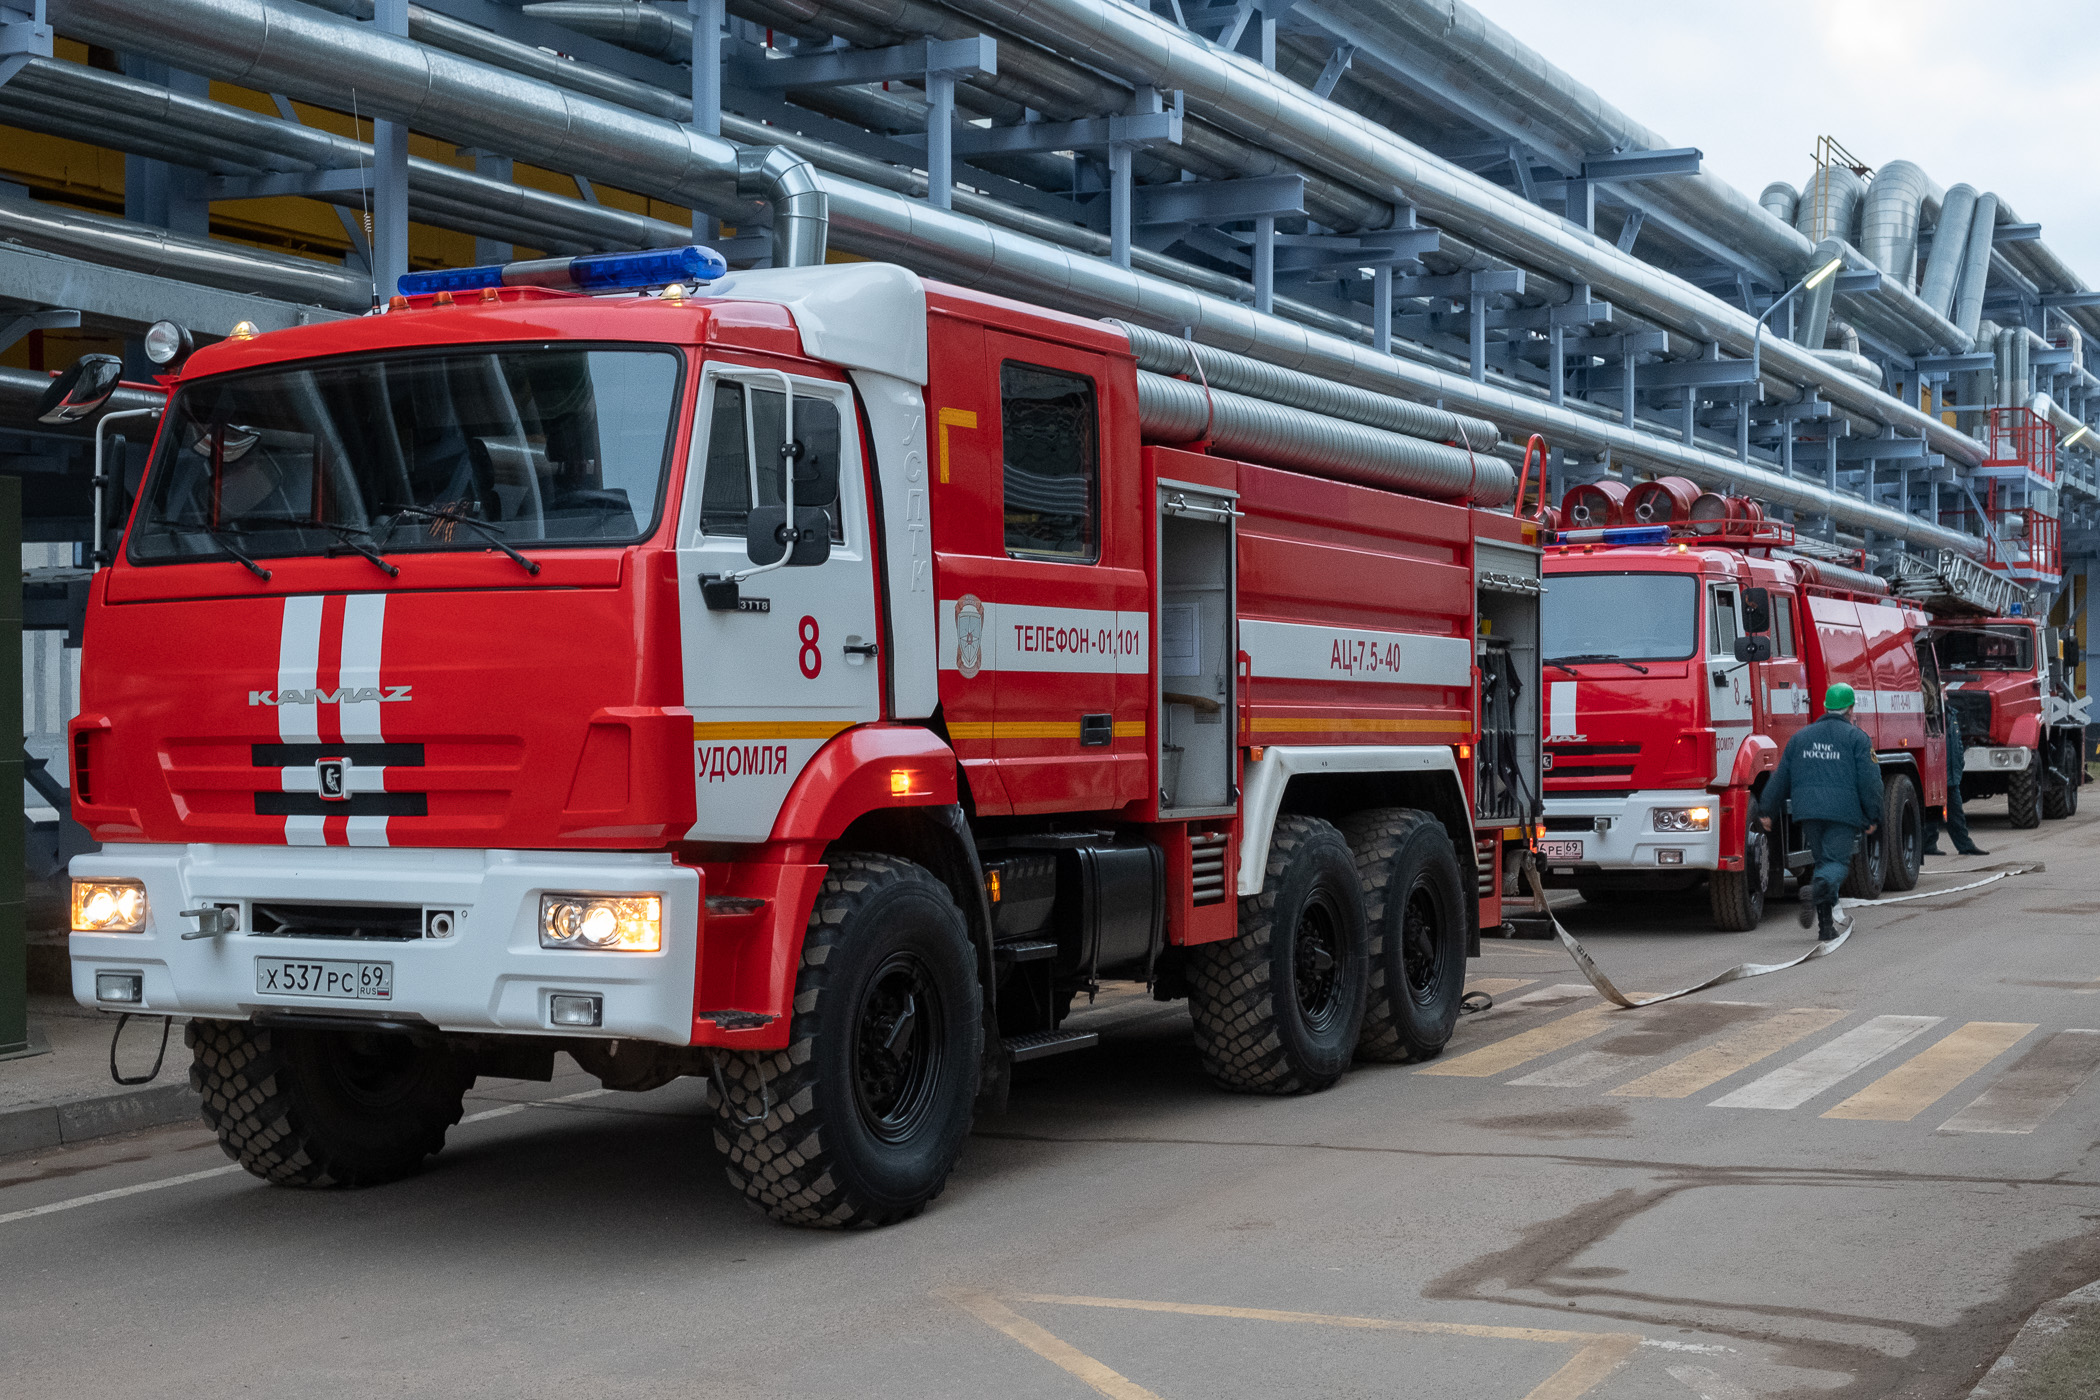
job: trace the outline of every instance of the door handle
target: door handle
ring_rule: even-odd
[[[862,656],[871,658],[877,655],[878,651],[876,644],[872,643],[846,643],[842,649],[845,654]]]
[[[1113,715],[1108,713],[1082,714],[1080,726],[1080,744],[1084,747],[1109,746],[1113,738]]]

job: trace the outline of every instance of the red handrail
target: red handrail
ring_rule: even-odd
[[[1535,433],[1528,438],[1511,515],[1516,518],[1523,518],[1522,507],[1525,485],[1529,479],[1532,461],[1535,453],[1539,464],[1539,476],[1536,511],[1530,518],[1536,521],[1543,520],[1546,508],[1546,494],[1548,487],[1546,476],[1547,459],[1550,450],[1542,435]]]

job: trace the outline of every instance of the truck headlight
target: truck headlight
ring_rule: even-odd
[[[71,927],[73,931],[86,933],[141,932],[145,926],[147,911],[146,891],[142,883],[135,880],[73,880],[71,888]]]
[[[1711,828],[1712,808],[1703,807],[1655,809],[1653,813],[1654,829],[1660,832],[1702,832]]]
[[[609,896],[561,893],[543,895],[540,908],[539,943],[543,948],[659,952],[662,945],[662,900],[660,896]]]

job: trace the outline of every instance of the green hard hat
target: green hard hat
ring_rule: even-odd
[[[1829,686],[1824,699],[1824,709],[1831,712],[1848,711],[1854,707],[1856,698],[1853,688],[1847,684],[1838,683]]]

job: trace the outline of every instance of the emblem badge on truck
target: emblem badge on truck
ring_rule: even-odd
[[[982,669],[982,646],[984,622],[983,603],[974,595],[966,594],[955,603],[956,638],[956,669],[964,678],[973,678]]]
[[[353,761],[347,758],[326,758],[315,761],[319,797],[325,800],[340,801],[349,801],[346,771]]]

